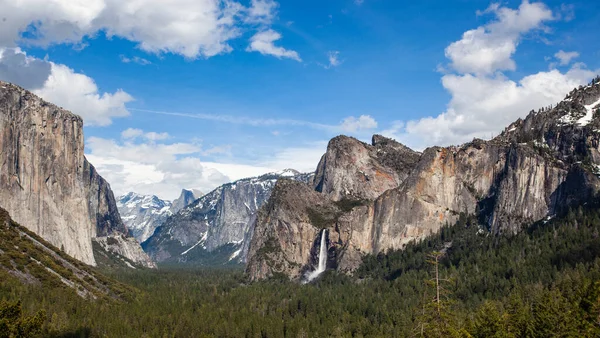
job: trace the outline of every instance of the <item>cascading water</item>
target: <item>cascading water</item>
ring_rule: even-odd
[[[307,276],[307,282],[311,281],[317,277],[326,270],[327,256],[326,229],[323,229],[321,236],[320,248],[319,253],[319,259],[317,269],[311,272]]]

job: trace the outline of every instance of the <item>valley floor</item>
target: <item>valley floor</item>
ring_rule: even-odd
[[[21,300],[25,314],[32,315],[42,308],[46,313],[41,336],[60,337],[360,337],[403,337],[414,336],[437,337],[501,337],[600,336],[600,211],[579,208],[559,219],[538,224],[512,238],[496,237],[479,228],[475,220],[463,216],[457,225],[446,228],[426,242],[409,246],[406,250],[366,258],[356,277],[350,278],[328,270],[315,284],[301,285],[277,278],[265,282],[247,283],[241,269],[162,268],[157,271],[118,269],[104,272],[108,277],[133,287],[121,300],[105,299],[93,301],[79,297],[67,287],[54,286],[50,288],[23,284],[4,271],[0,271],[0,301]],[[436,255],[440,279],[437,284],[434,275]],[[436,296],[438,285],[440,290],[439,303]]]

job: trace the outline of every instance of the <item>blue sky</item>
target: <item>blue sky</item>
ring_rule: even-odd
[[[0,22],[0,79],[20,84],[47,99],[84,117],[87,155],[118,194],[132,190],[173,199],[181,188],[199,188],[205,192],[226,181],[289,167],[313,171],[330,138],[343,133],[368,141],[373,133],[383,133],[419,150],[427,146],[459,144],[475,137],[489,138],[532,109],[559,101],[567,91],[600,73],[600,48],[596,31],[600,31],[600,4],[595,1],[508,1],[497,3],[486,1],[392,1],[378,0],[284,1],[262,0],[240,1],[202,0],[142,1],[80,0],[0,0],[0,13],[13,13]]]

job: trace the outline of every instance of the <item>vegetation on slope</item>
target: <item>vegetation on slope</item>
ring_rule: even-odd
[[[42,329],[43,335],[82,336],[156,337],[165,336],[190,337],[393,337],[413,336],[442,337],[453,336],[500,337],[600,336],[600,210],[592,206],[574,210],[562,218],[534,225],[530,230],[510,238],[493,236],[478,227],[475,220],[463,216],[457,225],[445,228],[437,235],[422,243],[410,245],[406,250],[367,257],[354,279],[328,270],[315,284],[300,285],[280,279],[249,284],[239,269],[212,270],[166,269],[156,271],[124,269],[107,272],[112,277],[141,290],[138,297],[125,302],[85,300],[66,288],[49,289],[20,283],[17,279],[0,276],[0,299],[10,301],[21,300],[25,314],[34,315],[40,308],[46,311],[47,319]],[[438,258],[438,283],[433,282],[435,263],[434,257]],[[438,286],[441,291],[436,303]]]

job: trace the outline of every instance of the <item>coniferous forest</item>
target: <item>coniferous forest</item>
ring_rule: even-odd
[[[367,257],[353,278],[328,271],[312,284],[303,285],[278,278],[263,282],[247,283],[242,268],[198,269],[165,266],[156,271],[148,270],[114,269],[101,271],[110,278],[133,287],[120,297],[91,300],[80,297],[69,288],[56,283],[52,288],[24,284],[4,271],[0,271],[0,337],[36,336],[65,337],[426,337],[592,337],[600,335],[600,210],[595,206],[574,208],[562,217],[535,224],[515,236],[495,236],[479,226],[476,219],[462,216],[457,224],[445,227],[435,236],[424,242],[409,245],[405,250]]]

